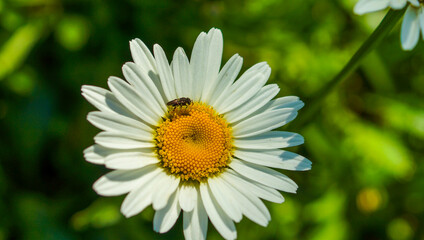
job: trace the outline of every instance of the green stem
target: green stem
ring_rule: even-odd
[[[293,122],[292,127],[297,129],[307,124],[313,116],[316,115],[323,101],[326,97],[337,85],[348,77],[358,66],[363,58],[377,46],[384,37],[388,34],[401,18],[405,11],[406,8],[402,10],[390,10],[376,29],[366,41],[362,45],[338,74],[315,94],[305,101],[310,104],[308,105],[307,103],[305,109],[297,121]]]

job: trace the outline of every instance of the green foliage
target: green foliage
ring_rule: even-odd
[[[0,64],[2,67],[0,71],[0,79],[2,79],[7,75],[15,70],[20,66],[34,46],[40,36],[40,31],[38,23],[29,23],[25,25],[16,29],[12,36],[3,44],[0,53]]]
[[[189,55],[196,36],[212,27],[222,28],[224,36],[224,62],[237,52],[244,58],[243,70],[260,61],[267,61],[273,70],[270,81],[281,86],[279,96],[297,95],[309,106],[308,98],[332,79],[382,20],[384,12],[355,17],[352,10],[356,0],[333,1],[329,0],[279,1],[275,0],[217,1],[126,0],[122,1],[0,0],[0,215],[0,239],[182,239],[182,220],[167,234],[158,234],[152,231],[153,210],[149,208],[136,217],[126,219],[118,212],[123,197],[98,197],[91,187],[93,182],[109,170],[84,162],[82,150],[92,144],[96,129],[86,121],[86,114],[94,109],[79,95],[82,83],[106,87],[107,76],[122,76],[121,67],[124,62],[132,61],[127,41],[139,37],[150,47],[156,42],[165,48],[169,60],[175,48],[181,45]],[[422,41],[413,52],[403,52],[400,47],[398,26],[362,63],[360,68],[323,100],[318,113],[306,125],[296,129],[289,125],[284,130],[302,133],[305,138],[305,145],[292,150],[310,159],[314,165],[310,172],[284,172],[300,185],[298,195],[284,194],[286,202],[282,204],[267,203],[273,219],[266,229],[245,219],[237,225],[239,239],[391,239],[395,240],[422,239],[424,235],[424,144],[424,58]],[[221,239],[211,224],[207,239]]]
[[[72,51],[79,50],[85,45],[88,39],[89,35],[89,30],[87,21],[83,17],[73,16],[69,16],[62,18],[58,24],[56,29],[56,33],[57,41],[65,48]]]

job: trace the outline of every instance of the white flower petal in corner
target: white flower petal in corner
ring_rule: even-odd
[[[355,5],[354,10],[355,13],[360,15],[368,13],[382,10],[388,7],[390,3],[390,0],[359,0],[357,4]],[[407,0],[403,0],[405,1]]]
[[[401,41],[402,49],[408,51],[413,49],[417,44],[419,40],[420,30],[424,41],[424,12],[423,14],[424,3],[420,0],[359,0],[354,8],[354,12],[361,15],[363,14],[377,11],[382,10],[388,7],[395,10],[399,10],[404,9],[407,5],[407,9],[404,16],[402,24],[401,35]]]
[[[279,203],[284,202],[284,198],[279,191],[296,192],[297,184],[283,174],[270,168],[302,171],[310,169],[311,162],[304,157],[279,149],[303,144],[304,139],[300,134],[274,130],[294,119],[304,103],[294,96],[284,97],[272,100],[280,90],[276,84],[266,85],[272,69],[264,62],[255,65],[238,77],[243,61],[237,53],[220,69],[224,39],[220,30],[213,28],[207,33],[201,33],[196,41],[189,61],[183,49],[177,48],[170,65],[163,50],[159,45],[154,45],[154,54],[138,39],[131,41],[130,46],[134,62],[126,63],[122,68],[125,80],[110,76],[108,83],[111,91],[92,86],[82,86],[82,95],[100,111],[89,113],[88,120],[103,131],[94,137],[95,144],[84,151],[84,156],[88,162],[101,165],[113,170],[96,181],[92,188],[101,196],[114,196],[127,194],[120,209],[124,216],[131,217],[138,214],[151,204],[155,212],[152,229],[160,233],[168,232],[182,214],[184,238],[188,240],[203,240],[207,238],[208,218],[224,239],[235,239],[237,235],[235,223],[241,221],[244,216],[262,226],[267,226],[271,216],[263,200]]]
[[[402,48],[405,50],[411,50],[415,47],[418,42],[420,34],[420,22],[418,13],[419,9],[411,6],[407,8],[402,24],[401,34],[401,38]]]
[[[413,5],[415,7],[420,7],[420,3],[419,0],[408,0],[412,6]]]
[[[406,0],[391,0],[390,3],[390,7],[393,9],[398,10],[404,8],[406,6],[407,2]]]

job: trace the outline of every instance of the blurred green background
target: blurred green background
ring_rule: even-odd
[[[198,34],[213,27],[222,29],[224,36],[224,61],[236,52],[244,57],[244,70],[258,61],[267,61],[273,69],[270,82],[278,83],[281,89],[279,96],[298,95],[309,105],[308,99],[337,73],[382,19],[384,12],[355,17],[352,10],[356,0],[250,0],[246,1],[156,0],[0,0],[0,239],[183,239],[181,218],[169,233],[160,235],[152,230],[153,209],[149,208],[136,217],[125,219],[118,211],[124,197],[98,197],[91,187],[94,181],[109,170],[85,162],[81,151],[93,143],[93,136],[99,131],[86,121],[86,114],[95,109],[80,96],[81,85],[86,84],[106,87],[108,75],[122,76],[121,65],[131,59],[128,43],[133,38],[139,37],[151,48],[154,43],[160,43],[170,59],[175,48],[181,46],[189,53]],[[424,45],[421,41],[412,53],[400,49],[399,24],[389,36],[364,60],[359,69],[326,98],[318,114],[305,125],[296,129],[288,125],[283,129],[301,133],[306,139],[304,145],[290,149],[307,157],[313,162],[312,172],[284,172],[300,184],[298,195],[284,194],[286,202],[282,204],[268,204],[273,218],[266,229],[244,219],[237,226],[239,239],[390,239],[395,240],[424,239],[424,75]],[[221,238],[213,227],[209,224],[208,240]]]

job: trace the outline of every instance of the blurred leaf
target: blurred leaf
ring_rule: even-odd
[[[330,159],[335,159],[339,155],[338,151],[340,142],[332,141],[331,136],[328,136],[329,132],[325,132],[325,129],[320,128],[319,124],[311,124],[305,129],[303,134],[306,138],[308,143],[306,146],[313,157],[313,159],[318,159],[321,161],[327,161]]]
[[[412,239],[413,233],[413,231],[410,225],[404,219],[398,218],[399,219],[395,219],[390,222],[387,228],[387,233],[391,240],[405,240]]]
[[[1,22],[1,26],[7,30],[11,32],[12,32],[24,24],[25,20],[24,16],[20,15],[18,12],[14,11],[6,11],[1,15],[0,16]]]
[[[346,128],[343,128],[347,135],[344,145],[346,152],[350,154],[352,158],[358,158],[362,160],[361,171],[356,172],[356,174],[360,175],[359,179],[368,184],[377,183],[386,175],[392,176],[398,178],[408,178],[413,172],[413,162],[409,150],[404,146],[402,141],[394,134],[383,130],[369,124],[354,121],[346,124]]]
[[[366,121],[362,121],[351,111],[343,107],[339,106],[339,111],[335,111],[331,119],[332,123],[344,134],[344,139],[342,142],[342,149],[345,155],[350,159],[354,160],[354,166],[357,168],[353,172],[362,184],[374,184],[378,185],[383,183],[391,178],[406,179],[410,178],[414,171],[414,164],[411,153],[402,140],[396,133],[381,128]],[[340,101],[336,104],[340,105]]]
[[[417,104],[414,106],[402,101],[401,99],[394,99],[380,96],[373,94],[375,95],[367,95],[367,101],[374,104],[374,109],[376,108],[378,112],[373,112],[374,114],[378,114],[382,119],[386,125],[390,127],[407,133],[420,138],[424,140],[424,103],[420,102],[421,98],[416,98],[414,102]],[[367,109],[368,111],[372,111],[372,109]]]
[[[120,213],[119,206],[115,203],[117,202],[107,198],[100,198],[94,202],[87,208],[74,214],[71,219],[71,224],[74,229],[80,231],[90,227],[100,228],[110,226],[115,224],[122,219],[122,214]]]
[[[337,219],[343,216],[343,211],[345,203],[345,197],[344,193],[339,190],[331,189],[324,194],[321,198],[315,201],[308,204],[306,211],[309,213],[308,216],[312,221],[318,222],[322,222],[333,221],[333,219]],[[321,210],[326,209],[326,212]]]
[[[2,66],[0,69],[0,81],[7,75],[14,71],[21,65],[28,55],[40,37],[42,32],[42,25],[38,21],[33,21],[17,29],[13,34],[6,42],[2,47],[0,51],[0,66]]]
[[[32,69],[28,68],[18,71],[12,74],[8,77],[7,83],[12,91],[21,95],[26,95],[30,94],[33,90],[35,86],[35,73]]]
[[[333,240],[346,239],[347,237],[347,229],[348,231],[347,223],[343,221],[336,219],[332,222],[328,222],[330,223],[323,224],[318,228],[315,229],[311,231],[310,236],[308,239],[315,240],[320,240],[324,239],[329,240]]]
[[[298,220],[300,216],[300,212],[299,211],[300,205],[293,200],[287,198],[284,203],[279,205],[272,204],[271,208],[271,212],[273,217],[273,221],[276,223],[270,223],[278,229],[274,229],[279,232],[282,237],[287,238],[293,238],[298,235],[302,225]]]
[[[333,189],[327,191],[323,197],[311,203],[307,206],[306,211],[310,220],[317,223],[315,228],[310,232],[308,239],[315,239],[313,240],[326,239],[331,240],[344,239],[346,238],[347,230],[347,225],[343,218],[344,214],[345,202],[345,197],[344,193],[339,190]]]
[[[66,16],[61,19],[57,26],[56,31],[56,37],[59,43],[65,48],[69,50],[74,51],[81,49],[86,43],[88,39],[89,35],[89,30],[88,23],[84,17],[78,16]]]
[[[365,58],[363,60],[360,67],[364,72],[366,76],[366,78],[377,92],[381,92],[388,93],[394,92],[395,88],[394,82],[382,60],[376,52],[372,52]]]

